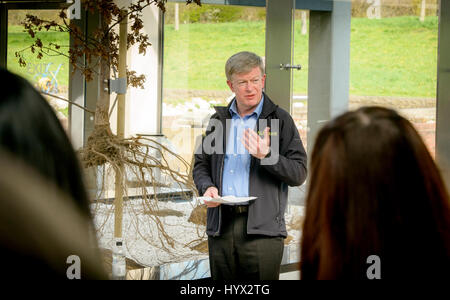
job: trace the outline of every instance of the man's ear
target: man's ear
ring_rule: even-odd
[[[234,92],[233,87],[233,86],[230,80],[227,80],[227,85],[229,86],[230,90]]]

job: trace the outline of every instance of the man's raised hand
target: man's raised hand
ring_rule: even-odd
[[[264,135],[262,139],[255,131],[250,129],[246,129],[244,133],[243,138],[241,141],[246,149],[248,150],[250,154],[259,159],[262,159],[266,157],[270,151],[270,138],[269,134],[270,128],[266,127],[264,131]]]

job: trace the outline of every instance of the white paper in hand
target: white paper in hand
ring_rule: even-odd
[[[215,198],[209,197],[197,197],[197,199],[203,202],[206,201],[221,203],[230,204],[237,204],[246,202],[257,199],[257,197],[242,197],[228,196],[224,196],[222,197]]]

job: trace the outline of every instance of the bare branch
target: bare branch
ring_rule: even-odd
[[[85,107],[78,104],[65,98],[61,97],[57,95],[52,94],[42,91],[40,91],[40,93],[45,95],[53,97],[67,102],[80,108],[89,113],[94,114],[95,114],[95,111],[90,110],[86,108]]]

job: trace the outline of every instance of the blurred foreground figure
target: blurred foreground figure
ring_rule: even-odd
[[[23,262],[17,261],[18,266],[26,266],[26,258],[34,255],[33,262],[45,265],[48,258],[58,259],[57,266],[66,268],[66,255],[79,255],[74,251],[78,249],[75,242],[73,250],[69,252],[72,238],[77,239],[77,234],[85,235],[85,239],[92,240],[84,246],[94,250],[96,244],[88,199],[79,162],[68,138],[53,110],[47,102],[26,80],[3,69],[0,69],[0,77],[3,83],[0,98],[0,146],[2,162],[0,163],[2,180],[1,195],[2,214],[0,234],[2,234],[2,251],[6,251],[10,256],[21,255]],[[32,271],[38,278],[45,269],[38,268]],[[58,248],[58,242],[66,245]],[[85,223],[82,230],[79,223]],[[51,248],[53,252],[45,252]],[[65,255],[64,261],[59,260]],[[65,235],[59,232],[65,230]],[[37,184],[35,180],[42,180]],[[50,271],[49,275],[56,275]],[[8,260],[8,256],[2,258]],[[61,275],[59,269],[57,275]]]
[[[347,112],[328,123],[318,134],[311,159],[311,174],[306,206],[306,213],[301,246],[301,279],[373,279],[450,278],[450,205],[449,198],[439,171],[425,145],[411,123],[392,110],[379,107],[365,107],[352,112]]]
[[[86,214],[80,211],[73,200],[53,184],[43,179],[38,173],[6,154],[0,152],[0,163],[1,167],[0,178],[0,254],[2,260],[2,272],[0,278],[8,281],[17,280],[80,279],[108,279],[103,267],[95,238],[92,233],[91,220]]]
[[[79,208],[87,214],[90,214],[88,199],[82,175],[82,171],[72,145],[67,135],[52,108],[48,103],[31,84],[24,79],[0,68],[0,78],[2,78],[2,88],[0,96],[0,148],[10,152],[29,165],[44,177],[54,183],[76,201]]]

